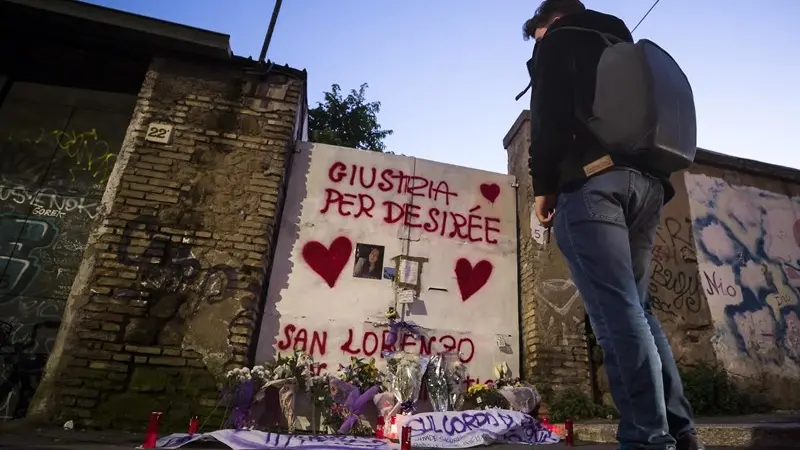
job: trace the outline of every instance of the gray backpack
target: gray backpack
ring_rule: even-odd
[[[687,77],[672,57],[652,41],[642,39],[635,43],[626,42],[614,36],[590,29],[574,27],[565,27],[552,30],[548,35],[564,30],[579,31],[595,34],[603,39],[607,47],[602,54],[597,68],[595,94],[590,118],[578,113],[578,118],[598,139],[612,155],[635,156],[637,160],[646,162],[647,167],[666,174],[685,169],[691,165],[695,157],[697,127],[693,93]]]

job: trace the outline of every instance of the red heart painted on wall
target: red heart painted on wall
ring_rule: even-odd
[[[334,239],[329,248],[317,241],[310,241],[305,244],[302,250],[302,256],[311,269],[323,278],[330,287],[334,287],[342,271],[346,265],[350,257],[353,247],[352,243],[348,237],[341,236]]]
[[[489,202],[494,203],[500,193],[500,188],[498,184],[494,183],[489,184],[485,183],[480,185],[480,189],[481,193]]]
[[[466,301],[486,284],[493,270],[493,266],[489,261],[485,260],[480,261],[473,267],[471,263],[465,258],[461,258],[456,261],[455,272],[458,285],[461,295],[462,301]]]

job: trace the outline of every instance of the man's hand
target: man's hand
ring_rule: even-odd
[[[547,195],[543,196],[535,196],[535,212],[539,221],[544,228],[550,228],[552,225],[557,199],[556,195]]]

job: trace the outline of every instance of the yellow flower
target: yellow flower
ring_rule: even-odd
[[[477,384],[470,386],[468,389],[468,393],[474,395],[476,395],[489,390],[488,386],[485,384]]]

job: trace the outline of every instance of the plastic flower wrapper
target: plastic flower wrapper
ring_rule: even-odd
[[[391,414],[398,412],[402,414],[409,414],[413,412],[415,404],[419,397],[423,377],[430,359],[429,357],[423,357],[403,352],[399,352],[392,357],[396,359],[396,364],[390,382],[390,390],[395,396],[398,402]]]
[[[509,405],[509,409],[525,413],[529,413],[537,408],[541,400],[541,396],[534,386],[520,381],[519,385],[511,386],[505,386],[498,389],[499,394],[503,396]]]
[[[509,409],[525,413],[529,413],[537,408],[541,400],[541,396],[533,386],[516,377],[512,377],[511,372],[507,364],[504,362],[495,367],[495,380],[494,385],[498,392],[508,403]]]
[[[330,382],[331,396],[335,404],[345,407],[344,408],[341,415],[345,420],[338,430],[338,434],[348,434],[356,424],[360,423],[363,412],[364,405],[372,399],[379,390],[379,385],[374,385],[363,390],[359,387],[338,378],[331,378]]]
[[[434,411],[438,412],[442,412],[451,410],[451,401],[449,393],[448,370],[447,362],[444,355],[439,354],[431,357],[427,368],[426,377],[426,383],[431,404]]]
[[[450,403],[450,407],[454,410],[460,410],[464,403],[464,385],[467,378],[467,370],[465,365],[461,361],[456,358],[451,367],[451,369],[448,373],[448,382]]]
[[[232,410],[229,415],[226,410],[225,426],[229,428],[234,428],[239,429],[251,427],[250,410],[251,404],[253,400],[257,382],[253,377],[250,369],[246,367],[232,369],[226,373],[226,384],[223,394],[223,399]]]
[[[389,417],[394,410],[397,403],[395,396],[392,392],[379,392],[373,397],[373,401],[381,416],[385,417]]]
[[[254,414],[259,417],[263,416],[268,407],[266,399],[266,389],[271,388],[277,388],[280,408],[287,422],[290,431],[294,430],[296,417],[295,408],[297,391],[310,391],[312,384],[312,370],[313,360],[307,353],[296,351],[288,356],[277,355],[275,362],[271,364],[271,370],[254,368],[251,374],[255,373],[255,377],[264,379],[254,399]]]

